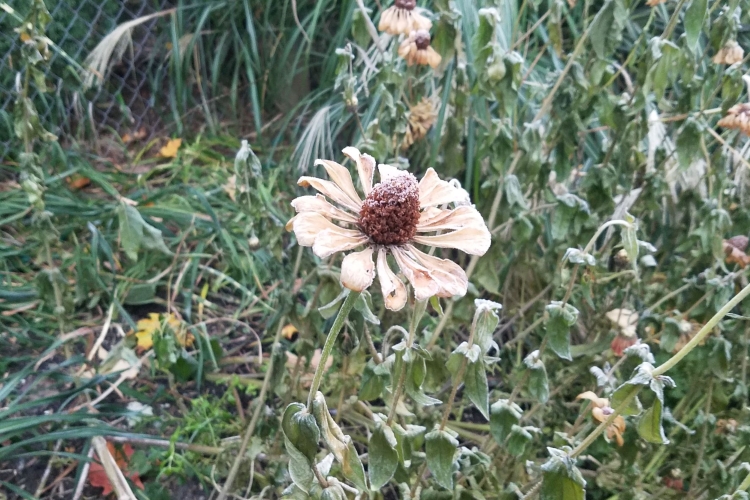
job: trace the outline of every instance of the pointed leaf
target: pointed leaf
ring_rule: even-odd
[[[653,406],[647,410],[642,416],[638,424],[638,434],[644,439],[649,442],[657,444],[668,444],[669,442],[665,435],[662,424],[662,402],[657,398],[654,402]]]
[[[397,441],[392,429],[381,424],[376,426],[369,441],[368,452],[368,474],[370,482],[370,486],[372,490],[378,490],[388,483],[393,476],[398,466],[398,455],[396,449]]]
[[[453,490],[453,469],[459,442],[447,431],[434,430],[425,436],[425,447],[427,459],[427,466],[439,484],[449,490]]]
[[[523,413],[523,411],[520,406],[506,399],[502,399],[491,405],[490,427],[490,431],[493,437],[499,445],[503,445],[513,426],[518,424]]]
[[[488,386],[484,363],[480,360],[476,362],[468,363],[464,377],[465,391],[469,398],[486,419],[489,420],[489,409]]]
[[[692,0],[686,9],[684,17],[684,23],[687,45],[691,50],[695,50],[699,38],[707,11],[707,0]]]

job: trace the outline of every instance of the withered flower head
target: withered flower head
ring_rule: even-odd
[[[731,40],[720,49],[712,59],[713,63],[717,64],[732,65],[742,61],[744,55],[744,51],[740,45],[735,41]]]
[[[717,124],[721,127],[740,130],[746,135],[750,135],[750,103],[743,103],[732,106],[728,111],[727,115],[720,119]]]
[[[415,64],[422,65],[429,65],[434,69],[441,63],[441,57],[430,45],[430,35],[427,30],[419,29],[421,30],[412,31],[407,38],[402,41],[398,50],[398,54],[407,61],[409,67]]]
[[[406,133],[401,145],[402,149],[407,149],[415,142],[424,138],[429,130],[435,122],[437,115],[434,105],[431,99],[425,97],[417,104],[410,108],[408,123]]]
[[[609,400],[606,398],[601,398],[591,391],[587,391],[576,396],[576,400],[585,399],[591,401],[591,412],[594,419],[601,423],[606,421],[609,416],[613,413],[613,409],[609,405]],[[622,436],[626,429],[626,422],[622,416],[618,414],[607,428],[606,432],[608,440],[614,439],[619,447],[624,446],[624,440]]]
[[[737,263],[741,268],[745,268],[750,262],[750,256],[747,255],[745,251],[748,245],[748,238],[743,235],[737,235],[727,240],[723,240],[722,246],[726,256],[724,261],[728,264]]]
[[[491,236],[480,213],[471,205],[465,205],[465,191],[439,178],[434,169],[429,168],[419,183],[413,175],[389,165],[378,165],[381,181],[373,186],[373,177],[376,164],[375,159],[350,146],[342,151],[356,164],[365,198],[360,198],[347,168],[331,160],[316,160],[315,164],[325,167],[331,181],[303,175],[297,183],[303,187],[311,186],[322,194],[297,198],[291,202],[298,214],[287,223],[287,230],[293,230],[300,245],[312,247],[314,254],[321,258],[360,247],[365,249],[345,255],[341,265],[341,284],[351,290],[361,292],[371,285],[377,272],[387,309],[400,310],[408,300],[405,284],[390,268],[386,257],[391,254],[403,274],[412,285],[416,300],[425,300],[433,296],[448,297],[466,295],[468,279],[464,270],[454,262],[429,255],[416,248],[415,244],[445,248],[454,248],[473,255],[483,255],[490,246]],[[454,208],[437,208],[452,203]]]
[[[395,0],[394,4],[383,12],[379,22],[378,29],[392,35],[397,35],[401,34],[408,35],[411,31],[418,30],[430,30],[433,24],[428,18],[424,16],[416,6],[416,0]]]
[[[668,0],[647,0],[646,5],[651,6],[649,7],[654,7],[662,3],[664,3]]]
[[[610,346],[615,355],[619,357],[622,356],[625,349],[635,344],[638,340],[636,328],[639,318],[638,313],[627,309],[621,309],[617,308],[606,313],[607,318],[618,327],[618,333],[612,341]]]

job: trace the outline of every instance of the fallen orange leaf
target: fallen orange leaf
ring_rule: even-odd
[[[122,470],[124,475],[130,479],[136,487],[143,490],[144,486],[137,472],[132,472],[128,470],[129,461],[134,452],[133,448],[129,444],[125,444],[117,450],[113,443],[108,441],[107,448],[115,459],[117,465]],[[89,484],[94,487],[99,488],[103,488],[102,497],[108,496],[113,490],[112,486],[102,465],[97,462],[92,462],[89,471]]]
[[[91,184],[91,180],[85,176],[73,175],[75,176],[66,178],[66,182],[71,189],[77,190],[87,186]]]
[[[24,32],[20,34],[20,41],[25,43],[26,42],[30,40],[31,40],[31,36],[28,33]]]
[[[173,139],[169,140],[167,144],[159,150],[159,155],[167,158],[173,158],[177,156],[177,153],[182,143],[182,139],[178,138],[179,139]]]

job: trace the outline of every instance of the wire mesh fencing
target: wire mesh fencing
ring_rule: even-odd
[[[47,129],[64,139],[94,139],[101,133],[123,135],[127,133],[136,134],[154,130],[160,125],[162,115],[154,105],[155,95],[159,92],[160,82],[153,77],[155,72],[164,71],[162,62],[154,60],[162,51],[153,50],[161,38],[154,36],[163,17],[156,14],[172,7],[169,0],[46,0],[53,21],[47,26],[47,35],[56,45],[47,70],[47,80],[54,90],[45,94],[35,93],[33,96],[40,118]],[[0,136],[0,157],[7,157],[13,146],[13,112],[16,76],[20,69],[15,60],[22,42],[14,30],[28,7],[26,0],[10,0],[9,4],[16,12],[0,11]],[[115,49],[104,73],[92,70],[95,82],[89,86],[85,84],[86,69],[91,69],[85,59],[109,33],[128,24],[132,25]]]

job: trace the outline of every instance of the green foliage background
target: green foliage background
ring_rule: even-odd
[[[457,252],[438,252],[462,265],[472,277],[468,297],[432,305],[415,328],[418,342],[427,348],[419,389],[445,402],[451,389],[450,355],[469,335],[477,297],[503,303],[500,323],[493,331],[499,362],[485,358],[490,421],[477,395],[481,375],[461,387],[445,430],[433,431],[445,407],[415,404],[415,393],[404,399],[413,415],[398,422],[425,427],[407,438],[412,462],[402,454],[378,496],[402,499],[420,489],[422,498],[584,498],[609,498],[717,498],[725,494],[741,499],[749,461],[747,304],[739,304],[669,374],[672,380],[649,376],[644,365],[662,366],[748,282],[745,268],[726,258],[723,239],[749,235],[747,135],[716,125],[732,106],[749,100],[742,81],[748,59],[727,67],[711,59],[731,39],[749,49],[747,0],[672,0],[652,6],[637,0],[420,1],[433,14],[432,44],[444,60],[436,71],[407,65],[395,54],[399,42],[381,34],[379,51],[367,29],[368,16],[378,23],[377,2],[338,1],[180,2],[153,34],[155,51],[144,70],[155,92],[151,101],[184,141],[176,159],[157,158],[152,144],[117,144],[117,158],[96,156],[93,137],[62,148],[59,142],[34,140],[32,160],[19,140],[0,170],[1,277],[0,392],[0,462],[53,454],[56,441],[78,440],[68,461],[86,456],[91,434],[138,439],[137,432],[218,449],[217,456],[189,450],[149,448],[141,470],[153,499],[177,477],[211,486],[212,472],[226,480],[237,453],[236,437],[247,427],[237,419],[263,409],[234,487],[243,488],[253,476],[251,494],[281,495],[292,483],[279,421],[289,403],[305,400],[304,366],[331,326],[339,303],[338,258],[322,263],[284,231],[300,174],[323,175],[314,158],[342,159],[341,148],[353,144],[382,162],[404,166],[419,176],[429,167],[462,183],[494,234],[490,251],[477,261]],[[394,383],[393,370],[375,362],[366,336],[387,360],[395,326],[408,327],[409,315],[387,313],[375,288],[366,306],[355,307],[336,346],[334,363],[323,386],[327,404],[360,455],[374,445],[387,469],[394,460],[378,414],[386,414],[387,386]],[[126,398],[153,406],[158,415],[132,430],[112,422],[128,413],[119,399],[105,399],[95,420],[82,410],[67,414],[118,376],[104,371],[88,382],[79,380],[89,343],[66,334],[88,327],[95,339],[107,317],[127,332],[147,312],[170,308],[184,319],[197,341],[191,350],[166,340],[137,380],[120,386]],[[602,438],[586,441],[598,423],[576,395],[591,390],[617,404],[642,385],[642,412],[626,406],[624,445]],[[651,352],[617,357],[610,346],[624,335],[605,313],[619,308],[638,312],[637,335]],[[412,107],[425,96],[435,102],[435,121],[428,134],[407,150],[400,149]],[[76,191],[65,180],[76,175],[91,179],[91,187]],[[287,322],[299,329],[298,337],[273,342]],[[8,491],[37,487],[0,476]],[[32,197],[26,180],[33,169],[41,196]],[[298,354],[301,363],[284,370],[285,351]],[[325,456],[316,439],[307,460]],[[233,199],[224,188],[232,175],[238,191]],[[597,231],[612,219],[626,224]],[[250,362],[259,344],[266,357]],[[331,475],[352,480],[335,465]],[[133,353],[132,337],[119,344]],[[55,19],[46,34],[56,41]],[[585,454],[569,455],[586,442]],[[381,322],[367,322],[369,309]],[[143,465],[158,459],[163,468]]]

